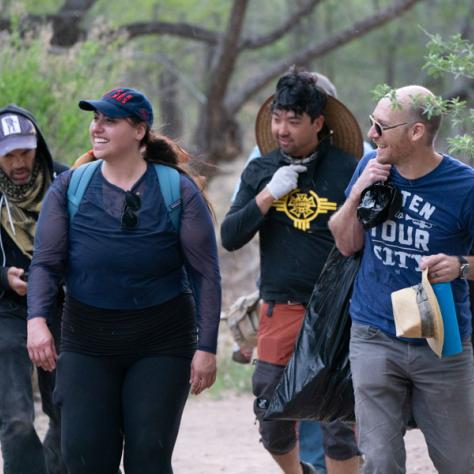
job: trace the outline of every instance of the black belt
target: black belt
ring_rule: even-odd
[[[293,300],[264,300],[268,305],[267,311],[266,312],[267,317],[271,317],[273,313],[273,309],[276,303],[277,304],[283,304],[292,306],[301,305],[305,307],[306,309],[307,304],[308,303],[304,302]]]
[[[269,304],[272,303],[273,305],[277,304],[294,305],[302,305],[306,307],[307,306],[307,302],[305,302],[298,300],[290,299],[286,299],[288,300],[264,300],[265,302]]]

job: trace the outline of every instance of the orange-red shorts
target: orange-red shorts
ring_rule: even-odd
[[[258,359],[269,363],[286,366],[295,348],[295,343],[301,327],[305,312],[305,307],[300,304],[274,304],[271,317],[267,315],[269,307],[269,303],[265,302],[261,305],[258,333],[258,341],[257,345]]]

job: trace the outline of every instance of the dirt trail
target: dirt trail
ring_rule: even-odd
[[[246,474],[251,473],[282,474],[267,452],[259,445],[257,429],[254,423],[252,409],[252,395],[230,395],[221,400],[214,400],[207,397],[190,399],[186,407],[175,451],[173,463],[175,474]],[[428,456],[425,442],[420,430],[411,430],[405,437],[407,449],[407,474],[437,474]]]
[[[190,398],[186,407],[174,455],[173,464],[175,474],[246,474],[250,473],[281,474],[279,470],[264,449],[259,445],[257,429],[253,420],[251,395],[228,395],[219,400],[204,396]],[[436,471],[428,457],[424,440],[419,430],[412,430],[406,435],[407,455],[407,474],[435,474]],[[38,431],[44,435],[46,418],[41,415],[37,417]],[[4,471],[0,455],[0,472]]]

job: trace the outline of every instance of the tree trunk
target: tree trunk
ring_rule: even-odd
[[[81,22],[89,10],[97,0],[66,0],[56,16],[52,17],[53,33],[51,44],[56,46],[69,47],[77,43],[80,39],[84,37],[84,33],[81,27]]]
[[[159,109],[161,121],[160,128],[163,134],[176,139],[180,137],[183,130],[182,123],[182,119],[179,106],[178,91],[178,78],[174,72],[168,69],[164,69],[159,76]]]

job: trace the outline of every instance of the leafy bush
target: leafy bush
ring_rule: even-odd
[[[80,98],[96,98],[102,95],[104,91],[120,85],[126,68],[126,61],[116,60],[128,56],[123,37],[105,37],[100,30],[94,29],[87,39],[66,50],[50,47],[51,30],[45,26],[34,35],[20,36],[19,29],[14,26],[13,32],[0,34],[0,96],[2,100],[2,106],[14,103],[31,111],[36,118],[45,135],[55,159],[69,164],[90,147],[88,135],[88,126],[91,116],[80,111],[77,104]]]
[[[458,34],[454,35],[447,40],[443,40],[440,35],[432,35],[428,34],[430,40],[427,46],[428,51],[425,57],[425,68],[429,74],[435,77],[439,77],[445,73],[450,73],[458,77],[462,76],[474,79],[474,44],[464,39]]]
[[[427,50],[424,67],[432,77],[441,77],[447,74],[453,75],[457,78],[461,77],[469,79],[474,79],[474,45],[457,34],[444,41],[439,35],[429,35],[430,39],[427,45]],[[449,151],[462,160],[472,164],[474,160],[474,136],[472,132],[474,125],[474,109],[468,107],[467,103],[457,97],[445,99],[441,96],[425,97],[425,111],[428,117],[435,115],[445,116],[450,122],[451,128],[455,130],[455,136],[447,138]],[[378,101],[385,96],[390,99],[394,108],[399,107],[396,96],[396,91],[384,83],[373,89],[374,99]],[[415,104],[418,97],[413,97]]]

